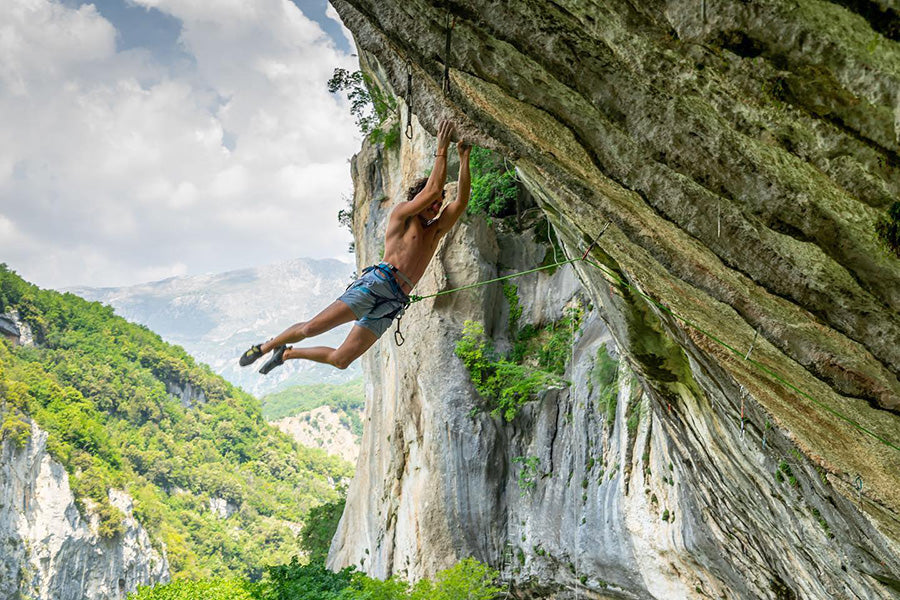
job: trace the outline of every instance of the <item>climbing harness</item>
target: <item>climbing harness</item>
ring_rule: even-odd
[[[405,131],[405,137],[411,141],[413,138],[413,127],[412,122],[413,102],[412,79],[412,63],[411,59],[407,59],[406,63],[407,85],[407,95],[406,99],[407,111],[407,123]]]
[[[450,77],[449,73],[450,67],[450,63],[451,41],[452,31],[455,26],[455,16],[452,16],[448,6],[446,20],[446,38],[445,43],[444,66],[442,85],[442,90],[445,95],[449,94],[450,90]]]
[[[395,275],[412,287],[414,284],[408,277],[393,265],[387,262],[383,262],[378,264],[367,267],[361,272],[360,277],[361,277],[372,271],[376,270],[386,275],[387,278],[395,283],[394,275]],[[403,345],[405,339],[401,331],[401,326],[402,314],[410,304],[409,300],[393,311],[382,316],[396,321],[396,328],[394,332],[394,337],[395,343],[398,347]],[[390,302],[394,302],[401,303],[395,298],[390,298],[376,294],[370,290],[367,290],[376,300],[371,310],[373,310],[385,303]],[[398,285],[397,289],[403,290]],[[347,289],[355,283],[354,281]]]

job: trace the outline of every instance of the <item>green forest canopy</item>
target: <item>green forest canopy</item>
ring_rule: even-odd
[[[41,289],[24,281],[5,265],[0,265],[0,311],[16,309],[33,330],[37,346],[12,348],[6,339],[0,345],[0,437],[22,447],[29,439],[28,416],[49,434],[48,450],[66,469],[77,501],[94,500],[101,518],[100,534],[113,539],[123,531],[123,514],[108,502],[108,488],[126,489],[134,499],[134,517],[147,528],[155,543],[164,542],[174,578],[245,577],[258,580],[266,564],[286,564],[299,550],[291,527],[303,521],[312,507],[338,499],[337,486],[351,476],[352,466],[319,450],[300,446],[265,422],[258,401],[194,361],[182,348],[165,343],[154,333],[114,315],[112,308],[74,296]],[[207,399],[188,408],[166,390],[189,385]],[[225,520],[209,509],[211,498],[225,499],[238,511]]]
[[[348,382],[337,384],[327,383],[293,386],[266,396],[261,399],[263,416],[268,420],[272,421],[310,411],[323,406],[327,406],[346,413],[360,411],[364,408],[364,395],[363,382],[361,377]]]

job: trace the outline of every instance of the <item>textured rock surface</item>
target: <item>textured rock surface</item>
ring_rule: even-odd
[[[331,558],[332,565],[361,564],[369,573],[427,575],[467,554],[501,566],[522,588],[533,575],[539,588],[636,597],[891,598],[900,587],[900,451],[900,353],[900,266],[874,239],[874,221],[900,193],[900,52],[895,35],[846,8],[830,2],[513,2],[498,4],[335,0],[334,5],[362,48],[361,64],[401,96],[406,94],[406,59],[414,64],[414,111],[430,131],[443,115],[459,120],[465,135],[510,156],[573,255],[612,223],[591,255],[607,269],[577,265],[587,295],[601,309],[626,365],[614,424],[597,416],[584,375],[601,334],[587,328],[577,344],[572,389],[551,393],[510,426],[469,414],[473,390],[451,350],[464,318],[477,318],[502,328],[497,291],[458,294],[408,311],[416,340],[399,350],[384,341],[363,361],[368,377],[366,429],[360,462]],[[418,139],[395,156],[366,148],[356,161],[356,237],[365,263],[376,258],[387,207],[429,154]],[[500,249],[483,223],[471,222],[452,233],[422,284],[425,291],[487,278],[495,272]],[[525,497],[519,495],[512,458],[537,455],[550,473]],[[450,95],[440,94],[447,5],[453,14]],[[774,379],[756,365],[766,365],[794,388]],[[888,444],[829,412],[836,411]]]
[[[5,441],[0,448],[0,598],[34,598],[42,600],[120,600],[139,586],[168,581],[168,562],[151,544],[148,534],[132,516],[132,501],[126,493],[114,490],[110,492],[110,503],[124,513],[124,533],[112,539],[103,539],[97,535],[97,516],[85,518],[76,506],[64,468],[50,457],[46,448],[47,434],[32,424],[32,435],[26,446],[20,449]]]
[[[13,345],[21,345],[30,346],[34,345],[34,341],[33,334],[29,325],[20,318],[19,312],[14,310],[9,313],[0,314],[0,334],[7,338]]]

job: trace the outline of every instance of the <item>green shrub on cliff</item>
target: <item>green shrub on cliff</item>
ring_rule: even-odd
[[[350,102],[350,109],[362,134],[368,137],[371,142],[384,144],[385,148],[392,148],[397,146],[400,140],[400,128],[399,119],[395,119],[390,127],[386,127],[390,118],[398,113],[397,99],[384,92],[364,73],[358,70],[353,72],[337,67],[327,85],[329,93],[345,92]]]
[[[471,194],[467,211],[468,215],[482,214],[488,217],[501,218],[515,214],[518,188],[515,172],[507,167],[502,157],[487,149],[478,147],[473,147],[470,159],[471,171]]]
[[[605,345],[601,344],[598,349],[588,377],[588,386],[592,392],[596,391],[598,404],[606,416],[607,424],[611,426],[614,424],[617,403],[618,385],[618,363],[609,355]]]
[[[554,374],[538,368],[512,362],[498,355],[491,341],[485,334],[483,324],[473,321],[466,321],[461,339],[456,344],[455,353],[462,361],[469,373],[477,392],[487,402],[493,416],[501,416],[509,422],[516,416],[521,405],[534,398],[539,391],[555,385],[562,385],[562,380]]]

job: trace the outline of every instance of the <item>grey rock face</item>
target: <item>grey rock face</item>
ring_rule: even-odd
[[[28,597],[43,600],[121,600],[139,587],[169,580],[167,559],[152,546],[148,534],[132,516],[132,501],[126,493],[114,490],[110,492],[110,503],[124,513],[124,533],[112,539],[103,539],[97,533],[97,516],[83,517],[76,506],[64,468],[50,457],[46,448],[47,434],[33,424],[31,438],[25,447],[20,449],[5,441],[0,448],[0,538],[2,545],[0,556],[0,598]]]
[[[360,565],[372,575],[429,575],[467,555],[486,560],[531,597],[736,598],[895,598],[900,568],[900,374],[900,266],[876,242],[873,223],[900,191],[893,115],[898,91],[897,42],[883,37],[871,52],[864,43],[875,35],[866,20],[834,4],[724,3],[703,17],[699,5],[521,1],[490,10],[476,2],[453,2],[451,93],[440,94],[441,65],[433,59],[445,40],[446,11],[425,2],[334,2],[363,52],[361,64],[393,90],[405,91],[406,58],[413,59],[415,112],[429,130],[446,114],[460,121],[464,135],[510,156],[573,257],[611,223],[590,256],[603,268],[577,263],[577,277],[604,322],[588,323],[576,342],[566,390],[551,390],[509,425],[469,411],[478,405],[467,374],[451,351],[465,319],[481,320],[502,341],[505,318],[499,291],[488,288],[421,302],[407,312],[407,344],[397,350],[386,337],[362,361],[368,380],[366,426],[356,478],[329,560],[333,566]],[[356,238],[364,263],[376,258],[387,210],[431,156],[420,137],[394,155],[366,147],[354,161]],[[481,221],[461,224],[442,245],[419,294],[494,277],[501,257],[527,255],[527,244],[498,238]],[[621,359],[615,415],[603,414],[589,375],[596,349],[611,336]],[[564,299],[538,278],[519,289],[534,320]],[[537,457],[539,477],[523,496],[517,457]],[[388,200],[375,203],[374,188],[383,189]]]
[[[9,313],[0,314],[0,334],[11,342],[14,346],[18,345],[33,346],[34,342],[33,334],[30,326],[24,321],[15,309]]]

